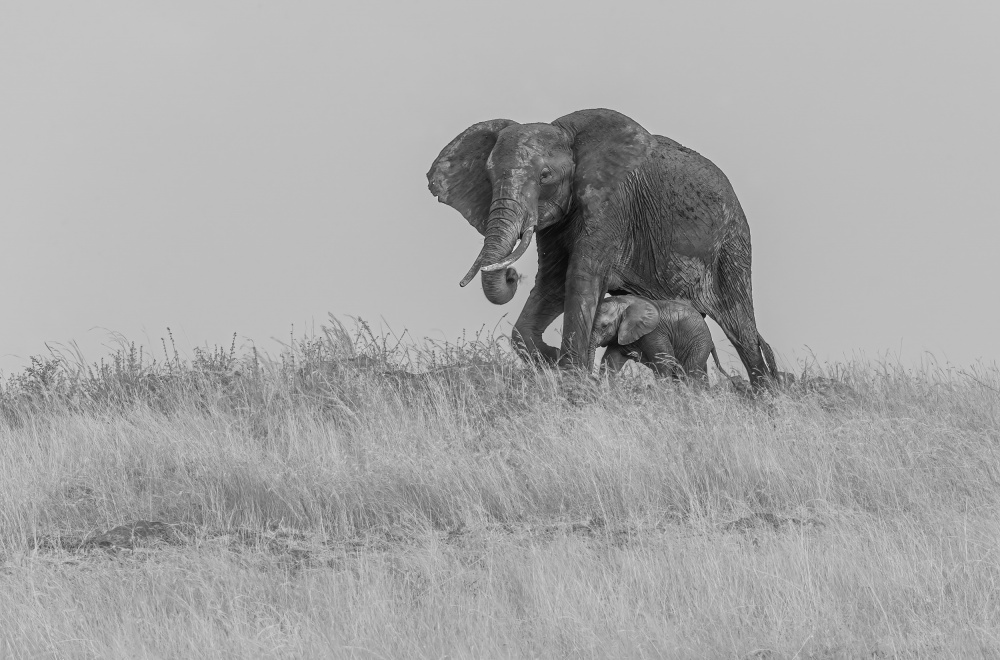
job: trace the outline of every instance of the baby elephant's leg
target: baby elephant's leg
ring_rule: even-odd
[[[677,379],[677,368],[678,364],[673,346],[666,335],[658,332],[653,332],[639,340],[640,349],[642,356],[642,362],[649,365],[659,377]]]
[[[706,325],[705,337],[698,337],[690,347],[682,366],[688,379],[697,384],[708,385],[708,375],[707,371],[708,359],[714,349],[714,345],[709,331]]]
[[[616,343],[608,346],[602,358],[601,365],[606,368],[609,373],[617,373],[630,358],[626,349]]]
[[[708,385],[707,368],[708,359],[714,349],[714,345],[709,327],[702,316],[692,308],[681,309],[674,331],[674,341],[677,357],[687,379],[697,385]]]

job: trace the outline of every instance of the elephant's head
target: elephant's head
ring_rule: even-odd
[[[444,148],[427,174],[431,194],[457,210],[485,237],[482,250],[460,285],[465,286],[481,269],[485,295],[493,303],[504,304],[512,298],[517,288],[518,274],[510,265],[523,255],[534,232],[555,225],[582,207],[596,212],[648,154],[654,142],[652,136],[630,118],[608,109],[578,111],[550,123],[520,124],[504,118],[482,122],[469,127]]]
[[[648,300],[640,297],[623,295],[603,299],[599,305],[595,316],[591,346],[606,346],[616,340],[619,345],[631,344],[654,330],[659,321],[659,312],[656,306]]]

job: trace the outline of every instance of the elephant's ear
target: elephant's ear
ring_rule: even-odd
[[[659,313],[655,305],[646,299],[638,298],[633,298],[624,311],[618,334],[618,343],[622,345],[631,344],[652,331],[656,326],[659,320]]]
[[[489,209],[492,199],[492,186],[487,174],[486,162],[497,140],[498,132],[517,122],[505,119],[495,119],[474,124],[452,140],[441,152],[427,173],[429,191],[441,202],[450,205],[461,213],[481,234],[485,235]]]
[[[574,112],[551,122],[570,134],[574,150],[575,170],[574,190],[575,200],[584,209],[585,217],[593,217],[600,212],[602,206],[620,187],[628,176],[642,164],[655,146],[655,138],[634,120],[616,111],[605,109],[591,109]]]

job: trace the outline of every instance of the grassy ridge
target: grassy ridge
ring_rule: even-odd
[[[0,398],[0,655],[88,657],[227,655],[374,657],[992,657],[1000,653],[1000,517],[1000,373],[991,368],[972,373],[929,368],[915,373],[882,365],[837,366],[833,380],[809,379],[784,392],[750,401],[719,387],[705,392],[631,377],[596,381],[525,367],[493,340],[477,340],[408,352],[363,330],[351,336],[335,324],[321,336],[302,341],[276,361],[223,348],[155,362],[126,349],[102,366],[40,360],[4,385]],[[168,540],[98,547],[94,534],[136,519],[176,524]]]

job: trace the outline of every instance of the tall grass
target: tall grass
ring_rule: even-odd
[[[295,342],[275,360],[234,346],[197,352],[187,361],[166,345],[159,362],[128,345],[98,366],[50,355],[7,381],[0,396],[0,655],[79,657],[301,656],[376,657],[995,657],[1000,654],[1000,518],[1000,372],[994,367],[968,371],[862,363],[829,366],[781,392],[748,400],[720,386],[706,391],[633,377],[590,379],[525,365],[491,337],[419,346],[332,324],[320,335]],[[101,548],[88,538],[136,519],[175,524],[172,540]]]

